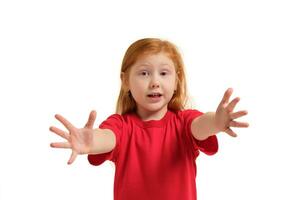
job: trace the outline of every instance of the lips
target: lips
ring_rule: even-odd
[[[151,97],[153,98],[156,97],[161,97],[163,95],[159,93],[151,93],[146,96]]]
[[[162,94],[160,93],[151,93],[147,95],[148,98],[150,103],[157,103],[161,101],[162,99]]]

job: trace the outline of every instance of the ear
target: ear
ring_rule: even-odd
[[[127,89],[128,88],[129,88],[128,80],[125,73],[123,72],[122,71],[120,77],[122,82],[122,86]]]
[[[178,83],[179,82],[178,75],[178,74],[176,74],[175,83],[175,88],[174,86],[175,90],[177,90]]]

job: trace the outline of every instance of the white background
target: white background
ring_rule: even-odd
[[[223,133],[219,134],[219,152],[211,157],[201,154],[197,160],[197,183],[198,199],[210,200],[223,199],[239,200],[266,199],[300,199],[299,188],[300,183],[299,144],[299,97],[300,37],[300,7],[297,1],[271,1],[263,0],[241,1],[136,1],[101,1],[68,1],[64,0],[42,1],[0,1],[0,126],[0,200],[31,199],[96,199],[113,200],[114,164],[108,161],[99,167],[89,165],[85,156],[79,156],[73,165],[66,165],[71,151],[54,149],[49,148],[49,143],[63,140],[48,130],[50,126],[64,127],[53,117],[58,112],[79,127],[85,124],[90,110],[94,109],[98,110],[97,125],[114,112],[120,85],[119,76],[120,65],[124,54],[129,45],[136,40],[145,37],[157,37],[169,40],[178,46],[185,61],[188,85],[192,100],[193,107],[204,112],[215,110],[225,90],[229,87],[234,87],[234,96],[242,97],[237,109],[248,109],[249,115],[243,119],[251,124],[248,129],[236,130],[239,138],[232,138]]]

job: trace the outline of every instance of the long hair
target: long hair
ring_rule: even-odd
[[[144,38],[137,41],[130,45],[125,54],[122,63],[120,77],[123,72],[123,79],[122,79],[120,91],[116,106],[116,114],[125,114],[131,112],[136,111],[136,103],[131,94],[128,87],[129,74],[131,68],[139,58],[141,56],[147,54],[156,54],[162,52],[166,54],[173,62],[175,66],[176,73],[177,85],[176,90],[172,98],[168,104],[168,109],[176,111],[184,109],[186,105],[187,99],[187,90],[185,74],[184,70],[184,66],[182,58],[176,46],[169,41],[163,40],[156,38]]]

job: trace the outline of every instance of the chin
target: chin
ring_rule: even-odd
[[[153,112],[157,112],[165,108],[165,105],[150,105],[152,106],[148,106],[144,108],[147,109],[149,111]]]

